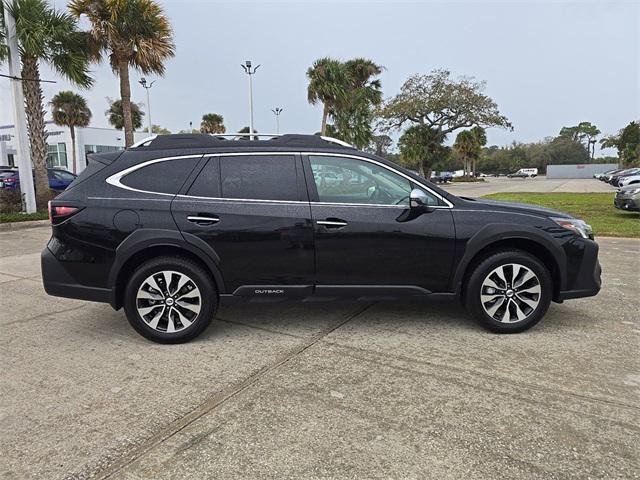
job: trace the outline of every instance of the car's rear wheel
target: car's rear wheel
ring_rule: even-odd
[[[217,294],[210,276],[200,265],[190,259],[179,257],[160,257],[143,263],[135,270],[126,287],[124,306],[127,317],[133,328],[146,338],[159,343],[181,343],[191,340],[201,333],[209,324],[217,308]]]
[[[485,328],[498,333],[514,333],[523,331],[537,324],[543,317],[548,309],[552,297],[553,285],[549,272],[540,260],[525,252],[517,250],[496,252],[479,263],[472,272],[467,283],[466,300],[467,307],[476,317]]]

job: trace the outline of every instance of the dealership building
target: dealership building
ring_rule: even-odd
[[[87,155],[91,153],[116,151],[124,149],[124,131],[111,128],[83,127],[75,127],[76,143],[77,173],[81,171],[86,167]],[[49,120],[44,126],[47,133],[47,163],[49,167],[62,168],[73,172],[73,158],[72,153],[73,145],[71,141],[70,128],[63,126],[59,126]],[[16,138],[13,125],[0,126],[0,166],[18,166]],[[134,132],[134,142],[149,136],[147,132]]]

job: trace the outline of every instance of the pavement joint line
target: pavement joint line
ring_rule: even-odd
[[[372,356],[368,359],[355,355],[351,355],[361,360],[386,366],[394,369],[410,371],[416,373],[420,373],[412,368],[398,366],[382,361],[385,357],[408,364],[423,365],[438,369],[445,367],[458,372],[481,376],[497,383],[507,384],[511,385],[515,384],[522,388],[536,390],[547,393],[564,395],[573,397],[594,403],[601,403],[610,406],[632,410],[640,410],[640,406],[621,402],[614,400],[586,395],[558,388],[547,388],[531,383],[510,379],[504,379],[489,375],[485,372],[473,369],[454,367],[449,364],[441,364],[434,362],[413,359],[387,352],[383,353],[368,349],[355,347],[348,345],[344,345],[334,341],[321,339],[321,343],[333,346],[356,353],[362,353]],[[449,377],[445,375],[438,377],[446,381]],[[462,382],[467,386],[477,387],[468,383]]]
[[[248,377],[223,391],[214,395],[187,414],[173,421],[148,439],[132,449],[128,454],[121,455],[119,461],[102,469],[98,469],[90,476],[102,480],[107,479],[116,474],[154,448],[174,436],[197,420],[254,385],[266,375],[284,365],[318,343],[323,338],[340,328],[372,307],[376,303],[370,303],[336,324],[326,328],[312,336],[310,340],[290,350],[270,364],[263,367]]]
[[[24,323],[32,321],[39,318],[49,316],[56,315],[62,313],[66,313],[83,308],[88,306],[88,304],[84,304],[70,308],[53,312],[47,312],[40,314],[24,319],[14,320],[7,323],[3,324],[3,328],[4,327],[20,323]],[[28,280],[30,279],[25,279]]]
[[[263,331],[274,334],[287,336],[299,339],[303,339],[306,337],[302,336],[270,329],[263,327],[232,320],[224,319],[219,317],[215,317],[214,321],[220,321],[226,323],[232,324]]]

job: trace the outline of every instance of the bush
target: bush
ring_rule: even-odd
[[[21,192],[18,190],[10,190],[2,189],[0,192],[0,213],[16,213],[22,211],[21,196]]]

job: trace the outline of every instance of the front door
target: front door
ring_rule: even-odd
[[[422,188],[400,173],[372,160],[341,155],[317,155],[305,157],[305,168],[310,189],[312,215],[314,226],[316,258],[316,278],[319,293],[323,286],[411,286],[432,292],[446,291],[454,254],[455,235],[452,214],[431,191],[425,191],[434,207],[429,213],[410,215],[409,196],[413,187]]]
[[[227,292],[245,296],[282,297],[296,291],[301,294],[310,291],[313,284],[314,270],[313,236],[309,204],[299,156],[292,154],[236,154],[211,157],[188,188],[172,202],[172,215],[187,241],[195,241],[194,237],[207,243],[216,254]],[[274,287],[260,289],[255,286]]]

